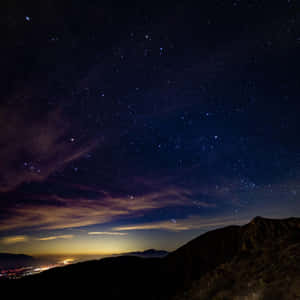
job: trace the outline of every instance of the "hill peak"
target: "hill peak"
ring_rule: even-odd
[[[125,253],[122,255],[131,255],[145,257],[163,257],[169,254],[168,253],[168,252],[164,250],[150,249],[149,249],[142,251],[138,251]]]
[[[270,228],[268,229],[274,229],[280,227],[282,227],[289,230],[296,227],[299,228],[300,226],[300,218],[293,217],[289,218],[281,219],[267,218],[259,216],[255,216],[249,223],[241,227],[243,228],[247,228],[247,227],[255,225],[255,226],[260,227],[269,226]]]
[[[269,219],[259,216],[254,217],[251,221],[251,223],[255,223],[266,220],[270,220]]]
[[[293,221],[300,222],[300,218],[296,217],[282,218],[278,219],[280,218],[271,218],[259,216],[257,216],[253,218],[250,222],[250,223],[255,222],[265,221],[268,222],[286,222]]]

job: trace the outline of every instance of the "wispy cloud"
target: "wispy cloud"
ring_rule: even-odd
[[[102,224],[111,221],[116,218],[142,214],[146,211],[171,206],[194,205],[191,200],[190,195],[185,189],[170,186],[156,192],[149,192],[148,194],[140,196],[132,196],[114,197],[108,194],[100,199],[92,199],[78,198],[73,199],[54,196],[47,196],[47,199],[42,200],[48,204],[31,205],[29,204],[12,208],[7,217],[0,220],[0,231],[15,229],[19,228],[34,227],[37,229],[53,229],[72,228],[86,226],[96,224]]]
[[[120,232],[88,232],[88,235],[110,235],[121,236],[128,235],[128,233]]]
[[[9,106],[2,106],[0,112],[0,143],[2,146],[0,150],[0,156],[1,166],[0,175],[1,181],[0,188],[0,192],[6,192],[12,190],[24,182],[41,181],[45,180],[49,175],[73,161],[81,157],[93,149],[98,145],[98,140],[87,140],[80,142],[80,139],[73,139],[71,133],[71,127],[62,112],[58,109],[46,112],[42,115],[38,115],[25,107],[12,110]]]
[[[252,218],[248,217],[241,218],[227,217],[204,218],[200,216],[192,215],[188,217],[183,219],[173,219],[165,221],[153,222],[123,226],[114,227],[113,230],[120,231],[143,230],[151,230],[155,229],[159,230],[178,231],[182,231],[196,229],[210,230],[215,228],[227,226],[232,225],[239,225],[247,223]]]
[[[71,239],[75,236],[73,235],[59,235],[57,236],[51,236],[47,237],[39,238],[36,240],[42,241],[46,241],[60,239]]]
[[[5,237],[2,239],[2,243],[7,245],[19,243],[28,241],[28,237],[23,235],[20,235],[16,236],[11,236]]]

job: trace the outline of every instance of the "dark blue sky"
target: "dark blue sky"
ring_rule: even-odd
[[[2,35],[1,60],[2,100],[0,106],[0,194],[0,251],[36,253],[108,253],[157,247],[171,250],[204,231],[217,227],[245,222],[257,215],[273,217],[299,216],[300,171],[299,114],[300,25],[299,4],[295,1],[203,1],[199,4],[166,2],[162,5],[151,4],[86,1],[16,1],[3,1],[1,12]]]

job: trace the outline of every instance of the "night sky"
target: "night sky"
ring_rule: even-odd
[[[297,0],[271,1],[217,0],[147,3],[128,1],[32,1],[2,0],[0,12],[1,30],[0,64],[1,68],[0,139],[0,252],[37,254],[48,253],[114,253],[151,248],[173,250],[205,231],[233,224],[244,224],[257,215],[280,218],[300,215],[300,96],[300,6]]]

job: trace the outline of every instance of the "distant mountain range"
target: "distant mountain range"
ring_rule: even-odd
[[[264,300],[279,299],[300,299],[300,218],[292,218],[281,220],[268,219],[257,217],[244,226],[230,226],[208,232],[202,235],[164,257],[152,257],[145,259],[137,256],[129,255],[107,258],[96,261],[90,261],[53,269],[39,274],[12,281],[2,281],[1,291],[7,288],[11,291],[21,291],[21,295],[33,297],[36,287],[47,292],[48,296],[82,297],[88,299],[96,296],[100,299],[163,300],[175,300],[260,299]]]
[[[120,255],[127,256],[131,256],[148,257],[146,258],[153,257],[163,257],[169,254],[170,253],[164,250],[148,249],[149,250],[133,252],[123,253]]]
[[[4,253],[0,253],[0,270],[3,269],[11,268],[24,267],[35,265],[37,262],[35,258],[34,257],[22,254],[16,254]]]

